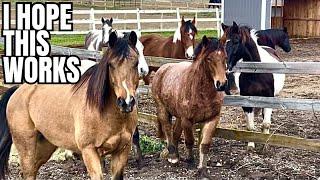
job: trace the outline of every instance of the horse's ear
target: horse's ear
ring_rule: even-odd
[[[225,32],[228,27],[229,29],[229,26],[224,24],[225,23],[221,23],[222,28],[224,32]]]
[[[105,21],[104,17],[101,17],[101,21],[103,25]]]
[[[183,25],[185,23],[184,16],[182,16],[181,23]]]
[[[196,22],[195,15],[192,21],[192,23],[194,26]]]
[[[137,34],[133,31],[132,30],[129,36],[129,44],[133,46],[134,48],[136,45],[137,41],[138,37],[137,39]]]
[[[111,16],[110,21],[111,26],[113,22],[113,18]]]
[[[208,47],[207,46],[209,42],[208,38],[207,38],[205,34],[202,39],[202,44],[204,47]]]
[[[232,28],[233,26],[233,31],[234,33],[238,33],[239,31],[239,27],[235,21],[233,21],[233,25]]]
[[[284,27],[283,30],[285,33],[289,33],[287,31],[287,27]]]
[[[114,47],[116,43],[118,38],[116,32],[117,31],[113,31],[109,36],[109,39],[108,43],[111,48],[113,48]]]

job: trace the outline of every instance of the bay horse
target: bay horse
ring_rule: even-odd
[[[144,46],[144,55],[149,56],[163,57],[170,58],[185,59],[185,58],[189,59],[193,59],[194,55],[195,37],[197,33],[197,29],[195,26],[195,16],[191,22],[191,20],[185,21],[183,16],[181,20],[181,25],[178,27],[173,36],[166,38],[156,34],[152,34],[141,36],[140,40]],[[158,67],[149,66],[150,72],[157,71]],[[145,77],[144,80],[146,84],[150,84],[149,76]]]
[[[86,35],[85,42],[85,49],[87,49],[93,51],[102,51],[102,48],[105,47],[108,42],[109,38],[109,35],[115,30],[112,25],[113,21],[113,20],[112,16],[110,19],[105,19],[103,16],[101,19],[102,26],[102,30],[97,30],[91,31]],[[139,62],[138,66],[139,76],[141,77],[146,76],[149,72],[149,68],[147,63],[145,59],[143,51],[144,51],[144,47],[142,43],[138,40],[137,39],[136,47],[138,51],[139,55]],[[128,38],[130,33],[126,32],[126,33],[117,32],[118,37],[121,38]]]
[[[278,46],[280,47],[286,52],[290,52],[291,50],[291,46],[289,41],[289,37],[286,26],[284,29],[269,29],[256,31],[256,32],[258,39],[257,41],[259,46],[267,46],[274,49],[275,50],[277,45]],[[223,31],[225,31],[231,26],[226,25],[223,23],[221,23]]]
[[[182,131],[184,132],[185,142],[188,151],[187,160],[190,164],[194,162],[193,148],[194,144],[193,127],[194,123],[203,123],[202,138],[200,145],[200,155],[199,170],[206,169],[207,160],[210,144],[220,117],[220,113],[224,95],[222,92],[226,83],[226,54],[223,45],[216,39],[208,39],[205,35],[201,42],[197,47],[195,51],[195,60],[192,62],[169,63],[161,66],[154,76],[151,89],[157,108],[158,136],[167,140],[167,149],[169,152],[168,161],[172,163],[177,163],[179,159],[178,148],[178,144]],[[172,129],[172,116],[176,116],[176,120]]]
[[[233,25],[224,32],[223,38],[226,44],[226,49],[228,57],[227,65],[228,67],[228,71],[231,72],[233,68],[237,63],[241,61],[246,62],[279,62],[280,58],[276,56],[274,50],[270,48],[264,49],[262,46],[258,45],[256,31],[246,26],[239,26],[233,21]],[[285,76],[284,74],[266,73],[234,73],[235,81],[236,85],[242,96],[254,96],[273,97],[279,94],[283,87],[284,86]],[[272,108],[263,108],[263,122],[262,126],[263,132],[269,134],[269,131],[271,123]],[[254,119],[254,112],[255,108],[249,107],[242,107],[242,108],[246,115],[247,119],[247,130],[255,130]],[[248,145],[249,148],[254,148],[255,146],[253,142],[249,142]]]
[[[119,39],[114,31],[110,36],[108,41],[109,47],[100,62],[88,69],[81,77],[80,81],[76,85],[66,84],[55,85],[37,84],[24,84],[17,88],[9,89],[2,97],[0,101],[0,122],[1,126],[0,147],[0,179],[4,179],[8,168],[8,162],[11,146],[13,141],[20,157],[23,176],[26,180],[36,179],[37,172],[40,166],[46,162],[58,146],[81,154],[91,179],[103,179],[102,169],[100,161],[101,157],[107,154],[111,154],[111,173],[112,179],[123,179],[123,174],[131,147],[133,134],[137,124],[138,119],[134,96],[138,85],[139,78],[137,69],[138,63],[138,54],[135,46],[137,39],[136,33],[132,32],[128,41],[120,38]]]

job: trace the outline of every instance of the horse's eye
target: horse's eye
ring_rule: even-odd
[[[108,63],[108,65],[111,69],[115,69],[114,66],[110,63]]]
[[[137,67],[139,63],[138,61],[137,61],[134,66],[135,67]]]

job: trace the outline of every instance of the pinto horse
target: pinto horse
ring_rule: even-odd
[[[140,40],[144,46],[144,55],[149,56],[153,56],[171,58],[183,59],[187,58],[188,59],[193,59],[194,55],[195,35],[197,34],[197,30],[195,26],[195,18],[186,22],[182,16],[181,24],[182,25],[178,27],[173,36],[166,38],[159,35],[153,34],[142,36]],[[154,67],[150,67],[150,72],[157,71],[158,67]],[[146,84],[150,84],[149,76],[144,79]]]
[[[226,54],[223,45],[216,39],[208,39],[205,35],[195,51],[195,60],[192,62],[171,63],[161,66],[155,74],[152,84],[152,93],[157,106],[158,136],[163,138],[163,134],[167,142],[167,149],[169,152],[168,161],[172,163],[177,163],[179,159],[178,149],[178,144],[182,131],[184,132],[185,142],[188,152],[187,162],[193,163],[194,159],[193,150],[194,143],[193,126],[196,123],[204,123],[202,134],[202,139],[200,145],[200,156],[199,169],[205,169],[207,162],[207,155],[209,151],[209,147],[217,125],[219,121],[221,108],[223,101],[224,93],[218,91],[223,91],[227,80],[226,75]],[[172,116],[177,117],[172,130]]]
[[[103,179],[102,169],[100,161],[101,157],[107,154],[111,154],[111,173],[112,179],[123,179],[123,174],[131,147],[133,134],[137,124],[138,117],[134,97],[138,84],[139,78],[137,69],[138,63],[138,53],[135,47],[137,37],[135,33],[131,33],[128,41],[117,38],[115,31],[110,35],[108,43],[110,48],[106,51],[101,61],[85,72],[78,83],[74,85],[66,84],[62,85],[24,84],[18,88],[10,89],[1,97],[0,120],[1,127],[0,146],[0,179],[4,179],[8,168],[8,161],[12,142],[14,142],[20,157],[23,177],[28,180],[36,179],[37,171],[50,157],[57,147],[68,149],[82,155],[86,167],[91,179]]]
[[[228,60],[227,63],[228,67],[228,71],[231,72],[233,67],[242,59],[243,62],[279,62],[279,57],[275,56],[274,50],[267,47],[268,51],[263,48],[258,44],[257,40],[258,38],[255,30],[245,26],[239,26],[233,21],[233,25],[225,31],[223,37],[226,42],[226,48],[228,56]],[[242,96],[256,96],[273,97],[281,92],[284,85],[285,78],[285,74],[259,73],[234,73],[235,81],[236,85]],[[272,108],[264,108],[263,113],[263,132],[269,134],[269,130],[271,123]],[[254,108],[250,107],[242,107],[246,115],[247,119],[247,126],[248,130],[255,130],[254,119]],[[250,148],[254,148],[254,143],[249,141],[248,146]],[[273,50],[272,54],[270,52]]]
[[[102,29],[100,30],[95,30],[91,31],[86,35],[85,40],[85,49],[87,49],[93,51],[101,51],[103,47],[107,44],[109,40],[109,36],[113,30],[112,23],[114,18],[106,19],[103,16],[101,19],[102,27]]]
[[[113,18],[107,19],[106,19],[102,17],[101,19],[102,25],[102,30],[100,30],[90,31],[87,35],[85,39],[85,49],[86,49],[94,51],[102,51],[102,48],[108,43],[108,39],[111,32],[115,31],[112,26],[113,20]],[[142,77],[148,74],[149,72],[149,68],[144,56],[143,52],[144,48],[143,44],[138,40],[137,39],[136,47],[138,51],[139,55],[139,62],[138,66],[139,76]],[[117,32],[118,37],[123,38],[128,38],[130,33],[125,33]]]
[[[259,46],[267,46],[271,48],[276,49],[275,47],[278,46],[282,48],[285,52],[290,52],[291,50],[291,46],[289,41],[289,37],[286,26],[284,29],[274,29],[260,30],[256,32],[257,34],[258,39],[257,41]],[[222,23],[222,27],[223,31],[225,31],[231,26],[226,25]]]

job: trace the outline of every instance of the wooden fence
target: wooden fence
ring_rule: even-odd
[[[258,132],[254,132],[232,129],[227,129],[219,127],[215,135],[215,136],[223,138],[245,141],[250,141],[267,144],[286,147],[310,150],[320,152],[320,139],[307,139],[276,134],[265,134]],[[320,112],[320,100],[316,99],[301,99],[287,98],[267,97],[245,96],[225,96],[224,103],[225,106],[236,106],[259,107],[263,108],[267,107],[271,108],[284,109],[303,110],[315,112]],[[282,62],[280,63],[238,63],[235,68],[235,71],[261,73],[268,72],[294,74],[320,74],[320,62]],[[76,55],[83,59],[95,59],[99,60],[101,57],[101,53],[82,49],[61,47],[57,46],[52,46],[51,51],[51,55]],[[181,60],[155,57],[145,57],[149,65],[157,66],[161,66],[162,64],[174,62],[181,62]],[[151,123],[155,121],[156,117],[153,115],[139,112],[139,120],[143,122]],[[143,86],[138,89],[139,93],[150,94],[149,86]],[[3,43],[3,38],[0,38],[0,43]]]

